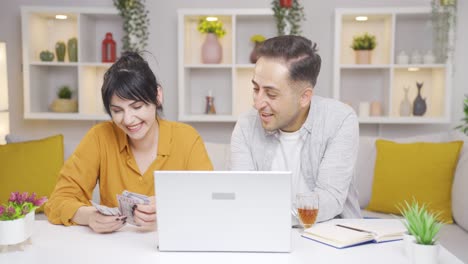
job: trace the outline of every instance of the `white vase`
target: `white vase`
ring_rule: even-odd
[[[218,40],[217,36],[213,33],[208,33],[204,42],[202,45],[201,56],[202,63],[207,64],[218,64],[221,62],[222,58],[222,48]]]
[[[7,246],[22,243],[30,238],[32,234],[34,226],[35,214],[34,210],[28,214],[24,218],[16,219],[17,220],[0,221],[0,247],[2,247],[3,252]]]
[[[416,264],[435,264],[439,263],[439,244],[431,245],[425,245],[414,243],[412,243],[411,263]]]

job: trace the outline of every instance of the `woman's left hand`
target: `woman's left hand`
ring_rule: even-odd
[[[142,204],[138,204],[134,210],[134,220],[138,225],[145,226],[155,226],[156,222],[156,211],[155,198],[156,197],[153,196],[149,197],[150,201],[150,203],[146,205]]]

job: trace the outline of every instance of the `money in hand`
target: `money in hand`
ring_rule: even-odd
[[[127,222],[134,225],[137,225],[134,220],[134,206],[138,204],[149,204],[150,202],[149,198],[146,196],[141,194],[130,192],[125,190],[121,195],[117,195],[117,199],[119,203],[119,208],[121,215],[126,216],[127,218]]]
[[[108,206],[100,205],[92,201],[90,201],[92,204],[101,214],[109,216],[118,216],[121,214],[119,209],[118,207],[112,208],[106,207]]]

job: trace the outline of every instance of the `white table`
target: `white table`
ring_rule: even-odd
[[[128,264],[132,263],[191,264],[215,264],[228,263],[245,264],[249,263],[266,264],[305,263],[311,264],[330,263],[369,263],[410,264],[409,260],[404,254],[402,241],[378,244],[370,244],[339,250],[301,237],[296,229],[292,229],[292,253],[226,253],[204,252],[159,252],[156,247],[156,232],[140,229],[128,225],[119,231],[111,234],[95,234],[87,227],[76,226],[70,227],[50,224],[46,221],[36,221],[34,233],[32,237],[32,244],[26,246],[22,252],[16,247],[11,247],[6,253],[0,253],[0,264],[16,264],[23,263],[27,264],[40,263],[50,264],[87,263],[124,263]],[[441,246],[440,257],[440,264],[456,264],[462,262]]]

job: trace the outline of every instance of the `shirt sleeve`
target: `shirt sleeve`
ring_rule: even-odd
[[[250,143],[248,140],[247,134],[242,125],[244,120],[240,119],[236,124],[231,137],[231,145],[230,143],[231,151],[231,163],[230,161],[231,170],[235,170],[239,171],[241,170],[248,171],[252,171],[256,170],[250,148]]]
[[[357,157],[359,142],[359,127],[357,117],[353,112],[347,116],[344,120],[334,136],[327,142],[326,150],[319,167],[318,178],[315,191],[319,194],[319,208],[318,221],[325,221],[333,218],[342,213],[345,204],[352,179],[353,179],[354,169]]]
[[[91,129],[82,140],[73,154],[65,163],[60,172],[59,178],[54,190],[45,206],[45,213],[52,224],[74,225],[71,220],[78,209],[82,206],[89,206],[93,190],[97,182],[99,171],[99,145],[96,134]]]

